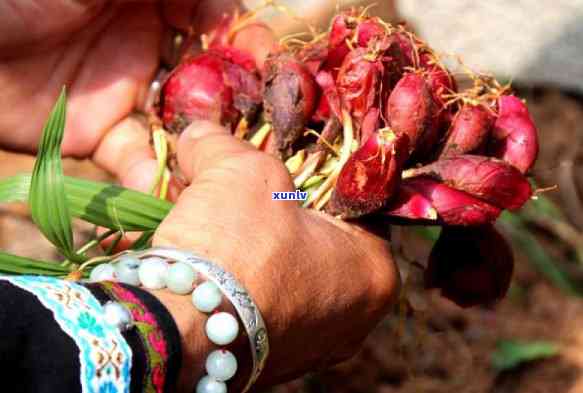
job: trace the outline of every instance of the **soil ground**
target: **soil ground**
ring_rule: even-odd
[[[583,299],[567,296],[537,273],[521,251],[515,247],[516,271],[510,295],[493,309],[479,308],[463,310],[433,293],[423,294],[411,289],[412,302],[418,311],[407,317],[396,314],[389,317],[372,333],[361,352],[353,359],[322,373],[305,377],[271,389],[275,393],[307,392],[362,393],[367,392],[390,393],[568,393],[583,392]],[[560,185],[559,190],[547,194],[560,205],[576,227],[583,230],[583,206],[579,201],[583,176],[577,173],[581,154],[578,150],[583,140],[583,102],[570,95],[550,89],[527,89],[523,91],[540,130],[541,154],[534,173],[541,186]],[[0,210],[0,249],[17,254],[40,258],[53,258],[55,253],[31,223],[26,210],[21,206],[2,206]],[[499,339],[534,340],[549,340],[561,345],[561,356],[528,364],[508,372],[496,373],[490,365],[490,357]],[[407,231],[399,231],[397,244],[403,249],[396,255],[401,259],[423,260],[429,251],[431,243]],[[31,170],[32,158],[0,151],[0,177]],[[69,175],[102,180],[108,177],[89,163],[67,160],[64,171]],[[552,255],[568,257],[570,251],[542,231],[538,237]],[[91,234],[92,227],[75,223],[80,243]],[[579,266],[571,265],[570,269],[575,277],[582,277]]]

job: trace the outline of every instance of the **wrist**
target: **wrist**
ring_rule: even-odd
[[[183,364],[179,379],[180,391],[189,392],[196,388],[204,391],[218,389],[222,391],[234,389],[244,392],[254,383],[261,371],[269,350],[265,325],[256,305],[245,289],[232,275],[216,264],[187,252],[169,248],[154,248],[149,250],[125,253],[112,263],[119,272],[119,278],[130,281],[137,280],[137,284],[146,288],[163,303],[173,318],[180,335],[183,353]]]
[[[173,318],[179,331],[182,351],[182,360],[177,383],[178,393],[189,393],[193,392],[197,382],[204,375],[204,367],[205,355],[212,351],[212,343],[205,336],[203,327],[205,322],[206,317],[192,309],[192,303],[189,296],[185,296],[177,295],[165,290],[149,290],[166,308]]]
[[[177,393],[191,393],[195,390],[197,382],[205,375],[205,360],[208,354],[219,347],[215,345],[207,338],[204,327],[208,317],[200,312],[193,310],[191,296],[176,295],[166,290],[149,290],[166,308],[174,319],[180,335],[182,352],[182,363],[177,382]],[[239,361],[239,369],[235,377],[229,383],[231,391],[241,391],[249,377],[251,370],[243,361],[249,358],[249,345],[244,335],[240,335],[236,341],[229,346],[228,350],[232,352]],[[232,307],[228,306],[225,311],[233,313]]]

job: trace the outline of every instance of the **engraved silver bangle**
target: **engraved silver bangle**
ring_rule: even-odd
[[[264,367],[269,351],[269,344],[266,326],[258,308],[244,287],[235,279],[233,275],[214,263],[189,252],[171,248],[161,247],[156,247],[141,251],[131,253],[138,258],[158,257],[177,262],[189,263],[194,270],[202,274],[216,285],[232,304],[242,322],[248,336],[252,354],[253,366],[250,378],[242,392],[246,392],[258,379]]]

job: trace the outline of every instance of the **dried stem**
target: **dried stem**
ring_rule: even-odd
[[[404,179],[410,178],[415,176],[416,175],[416,171],[415,168],[412,168],[404,170],[402,172],[401,178]]]
[[[333,191],[334,191],[334,188],[330,188],[315,205],[315,209],[317,210],[321,210],[330,199]]]
[[[326,140],[323,136],[312,129],[307,129],[307,130],[304,134],[304,136],[311,135],[313,135],[317,137],[319,141],[325,145],[334,155],[339,156],[338,152],[335,147]]]
[[[329,196],[328,192],[334,185],[343,167],[349,159],[351,152],[352,144],[354,137],[354,133],[352,121],[350,114],[345,110],[343,110],[343,143],[341,149],[340,158],[334,170],[327,178],[324,182],[311,196],[304,204],[304,207],[308,207],[318,201],[325,196]],[[325,197],[324,201],[328,201]]]
[[[168,158],[168,146],[166,132],[160,125],[153,124],[152,128],[153,130],[152,135],[154,148],[158,165],[156,176],[150,190],[150,194],[154,194],[159,187],[159,198],[165,200],[170,179],[170,173],[167,166]]]
[[[289,172],[293,178],[296,174],[302,167],[305,161],[306,153],[304,149],[297,151],[294,155],[286,160],[285,165]]]
[[[236,129],[234,133],[234,136],[240,139],[245,139],[249,131],[249,125],[247,120],[244,116],[238,123]]]
[[[271,127],[272,128],[270,123],[265,123],[251,138],[249,141],[252,144],[257,148],[260,149],[263,143],[271,131]]]
[[[322,151],[318,151],[309,155],[305,161],[300,171],[294,178],[294,185],[298,188],[302,186],[316,171],[318,169],[321,159]]]

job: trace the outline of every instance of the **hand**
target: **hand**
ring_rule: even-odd
[[[75,1],[65,0],[40,1],[24,0],[8,0],[0,2],[0,99],[3,105],[0,121],[0,147],[34,153],[44,122],[63,85],[68,87],[68,113],[63,149],[64,155],[82,158],[93,157],[96,162],[122,179],[128,178],[128,171],[137,163],[152,157],[147,131],[136,127],[137,120],[128,117],[145,94],[160,62],[161,48],[167,46],[170,28],[186,29],[194,23],[200,33],[211,29],[223,12],[228,12],[239,5],[238,0],[156,0],[140,1],[94,0]]]
[[[181,170],[193,182],[179,197],[175,206],[156,232],[153,245],[175,247],[192,251],[220,264],[242,282],[256,302],[266,320],[272,349],[261,384],[271,384],[340,361],[353,355],[372,328],[378,323],[394,300],[398,287],[398,275],[392,260],[387,242],[357,227],[314,211],[301,208],[297,202],[271,200],[272,191],[294,191],[293,184],[284,165],[276,159],[235,138],[218,125],[202,122],[192,124],[179,139],[178,160]],[[186,339],[185,344],[187,374],[181,384],[192,384],[193,370],[202,370],[202,365],[192,364],[204,360],[205,352],[200,352],[200,341]],[[175,304],[169,308],[177,310],[177,320],[184,337],[191,337],[201,330],[191,305],[180,307]],[[180,302],[180,296],[171,301],[166,294],[165,303]]]

